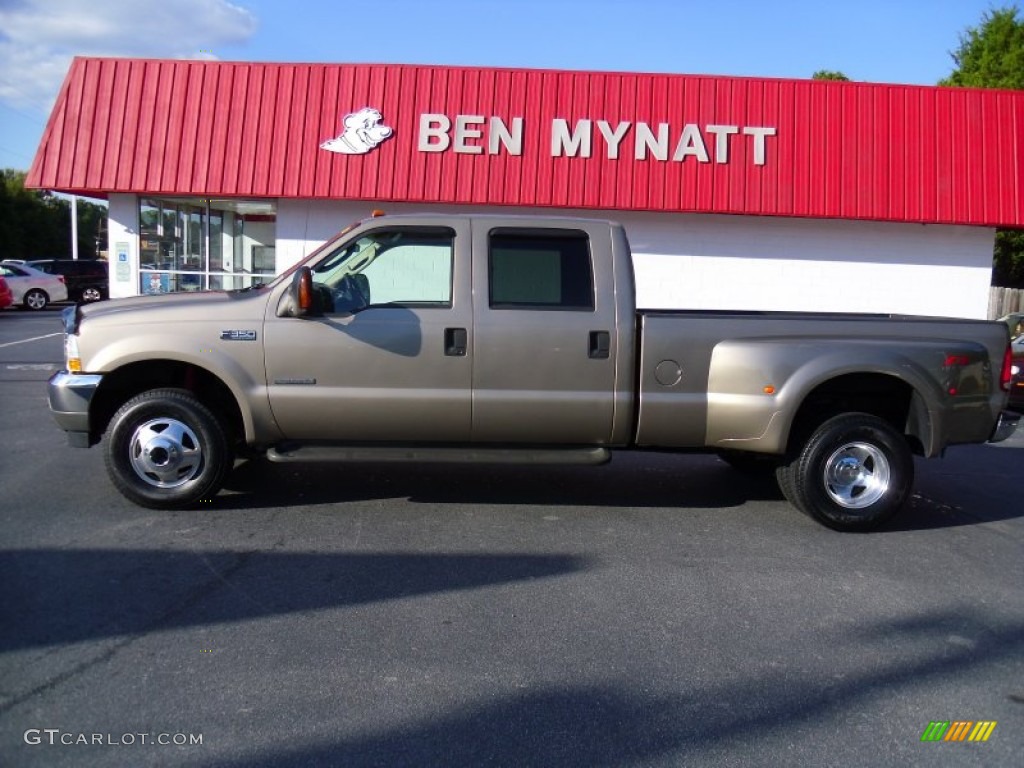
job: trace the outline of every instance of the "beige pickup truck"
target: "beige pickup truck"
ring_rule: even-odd
[[[270,461],[423,461],[603,463],[615,449],[717,452],[732,465],[774,470],[783,493],[794,506],[835,530],[866,530],[899,511],[913,487],[913,456],[937,457],[951,444],[1004,440],[1016,426],[1016,417],[1003,411],[1011,374],[1007,328],[995,322],[873,316],[751,312],[636,311],[630,248],[623,227],[606,221],[553,217],[400,215],[368,219],[347,229],[272,283],[243,290],[143,297],[97,303],[65,311],[66,367],[49,380],[50,411],[75,446],[103,443],[107,469],[116,488],[133,502],[158,509],[190,506],[216,495],[238,455],[264,454]]]

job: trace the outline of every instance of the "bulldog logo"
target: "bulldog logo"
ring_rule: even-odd
[[[393,135],[393,128],[382,124],[382,115],[377,109],[366,107],[356,112],[348,115],[343,120],[342,133],[337,137],[325,141],[319,146],[325,150],[345,154],[365,154]]]

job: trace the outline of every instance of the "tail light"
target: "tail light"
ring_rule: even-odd
[[[1011,347],[1008,344],[1004,356],[1004,361],[1001,376],[1001,386],[1004,391],[1009,391],[1013,374],[1013,359]]]

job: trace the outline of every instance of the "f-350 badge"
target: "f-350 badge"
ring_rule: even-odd
[[[257,332],[254,330],[222,330],[220,337],[221,340],[236,341],[255,341],[257,338]]]

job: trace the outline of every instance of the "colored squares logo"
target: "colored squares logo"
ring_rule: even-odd
[[[997,721],[931,721],[923,732],[920,741],[925,742],[962,742],[966,741],[975,742],[983,742],[988,740],[997,725]]]

